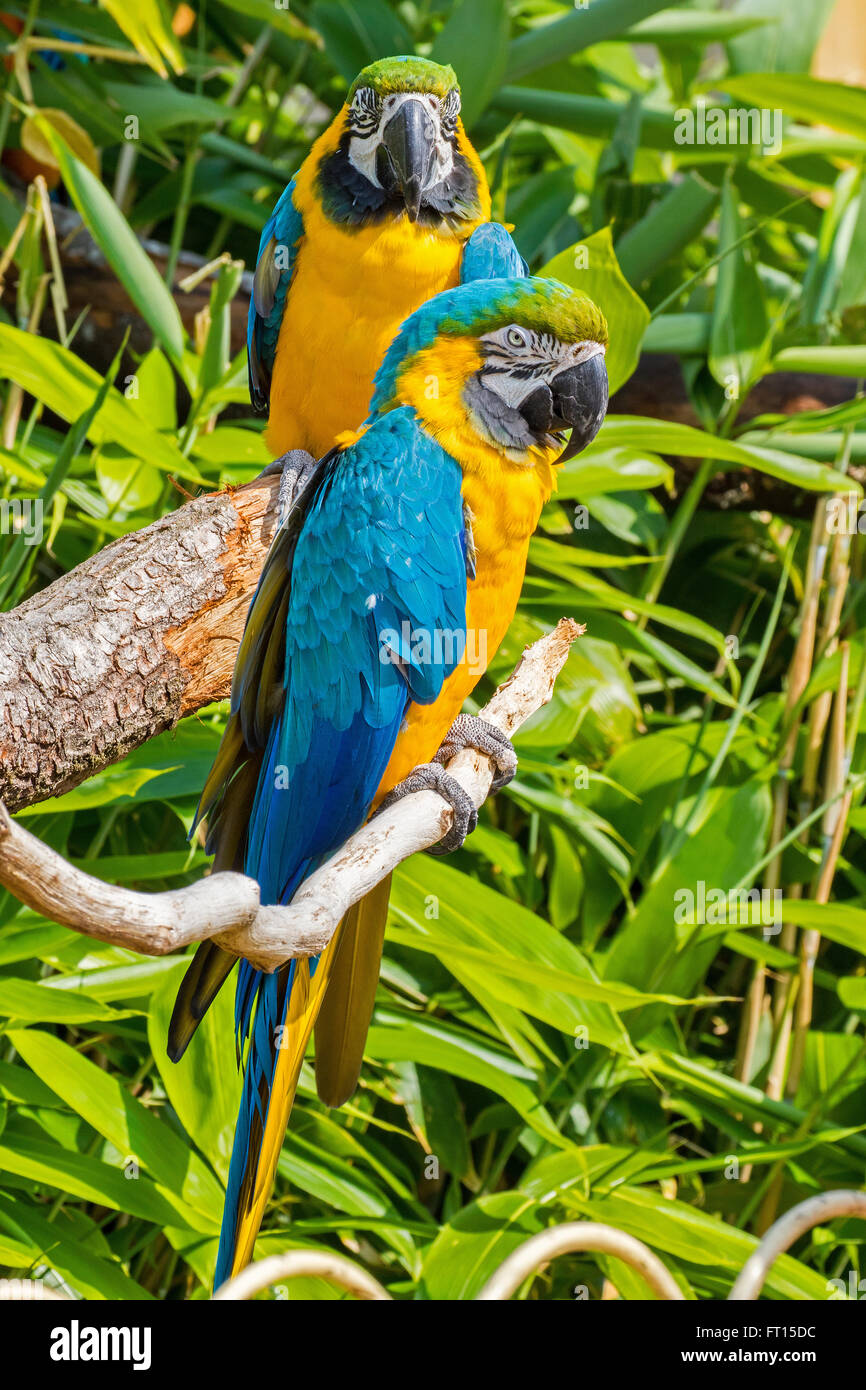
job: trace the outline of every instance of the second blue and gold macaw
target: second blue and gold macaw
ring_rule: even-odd
[[[299,448],[321,458],[342,430],[356,428],[366,418],[374,375],[399,328],[408,315],[436,293],[470,279],[526,274],[526,267],[504,227],[490,222],[491,200],[484,169],[462,126],[460,90],[453,69],[413,56],[383,58],[364,69],[351,86],[344,105],[317,141],[277,204],[262,233],[248,322],[249,378],[253,404],[269,411],[266,440],[275,457]],[[339,391],[329,389],[336,377]]]
[[[409,317],[378,371],[368,423],[326,456],[276,536],[249,614],[234,676],[231,718],[201,801],[218,867],[240,867],[259,882],[262,903],[282,903],[389,796],[432,785],[455,807],[455,841],[471,828],[474,808],[434,757],[479,676],[463,650],[467,632],[485,633],[488,658],[494,654],[514,614],[525,569],[529,540],[554,485],[556,460],[573,455],[596,435],[607,405],[605,319],[590,301],[554,281],[514,278],[482,281],[441,293]],[[339,967],[345,943],[336,938],[318,959],[293,961],[268,976],[241,962],[235,1010],[240,1043],[248,1047],[216,1272],[217,1286],[249,1262],[268,1198],[305,1051],[322,1004],[333,1013],[319,1083],[334,1094],[354,1086],[372,1006],[366,992],[356,1018]],[[505,777],[513,770],[513,750],[502,736],[478,720],[471,741],[492,751]],[[170,1052],[181,1052],[189,1030],[183,1008],[173,1021]],[[405,633],[458,634],[458,644],[404,642]],[[337,998],[325,991],[337,971]],[[373,968],[378,972],[379,947],[372,943]]]
[[[398,330],[411,313],[439,291],[471,280],[523,275],[527,269],[504,226],[490,222],[490,196],[484,170],[461,125],[459,85],[452,69],[412,55],[381,59],[360,72],[338,114],[317,141],[275,207],[261,235],[248,323],[250,394],[255,405],[270,412],[265,436],[282,474],[281,505],[289,500],[307,462],[299,450],[318,458],[331,449],[339,432],[356,428],[367,417],[374,376]],[[343,1017],[371,1009],[376,985],[375,950],[360,942],[381,939],[387,908],[387,885],[351,911],[341,930],[342,940],[354,939],[334,973],[331,992],[335,1014],[326,1006],[320,1022],[320,1057],[348,1051],[342,1039]],[[179,1009],[187,1040],[234,965],[233,959],[211,943],[202,947],[184,983]],[[352,1062],[330,1067],[322,1060],[317,1078],[321,1093],[331,1104],[340,1104],[352,1084]]]

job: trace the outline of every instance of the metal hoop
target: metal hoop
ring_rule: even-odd
[[[587,1222],[572,1222],[555,1226],[528,1239],[504,1261],[478,1294],[476,1301],[507,1300],[533,1272],[542,1265],[562,1254],[581,1251],[596,1251],[616,1256],[636,1270],[660,1299],[683,1302],[684,1296],[668,1270],[651,1250],[637,1239],[607,1224]]]
[[[866,1219],[866,1192],[840,1189],[828,1192],[803,1201],[777,1220],[770,1228],[741,1271],[728,1297],[728,1301],[751,1301],[758,1297],[771,1267],[779,1255],[787,1251],[796,1240],[819,1223],[839,1217],[852,1215]]]
[[[394,1301],[382,1285],[364,1270],[341,1256],[327,1252],[295,1250],[282,1255],[271,1256],[248,1266],[232,1279],[227,1281],[214,1293],[212,1301],[244,1301],[281,1280],[307,1276],[323,1278],[337,1285],[364,1301]]]

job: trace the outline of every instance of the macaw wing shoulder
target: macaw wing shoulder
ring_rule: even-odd
[[[529,266],[520,254],[508,230],[500,223],[491,222],[482,224],[473,232],[464,249],[461,264],[461,283],[465,284],[475,280],[503,278],[524,277],[529,275]]]

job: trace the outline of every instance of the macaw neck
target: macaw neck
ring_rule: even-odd
[[[460,464],[464,477],[464,497],[481,525],[490,528],[491,544],[495,535],[515,541],[527,539],[536,528],[543,506],[557,486],[553,464],[558,450],[534,448],[511,458],[479,433],[464,401],[464,384],[482,363],[477,344],[465,339],[450,338],[441,340],[413,356],[398,377],[397,388],[398,403],[412,406],[421,426]]]

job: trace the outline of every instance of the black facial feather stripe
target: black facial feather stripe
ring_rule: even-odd
[[[515,365],[513,360],[507,361],[501,366],[493,365],[488,358],[481,368],[481,376],[494,375],[512,376],[517,379],[530,379],[538,376],[542,376],[550,369],[551,363],[550,359],[530,364]]]
[[[357,134],[369,134],[377,128],[381,112],[381,101],[372,88],[361,88],[355,93],[349,113],[349,124],[352,131]]]
[[[444,133],[451,135],[455,133],[457,121],[461,106],[460,93],[453,89],[448,92],[442,105],[441,125]]]

